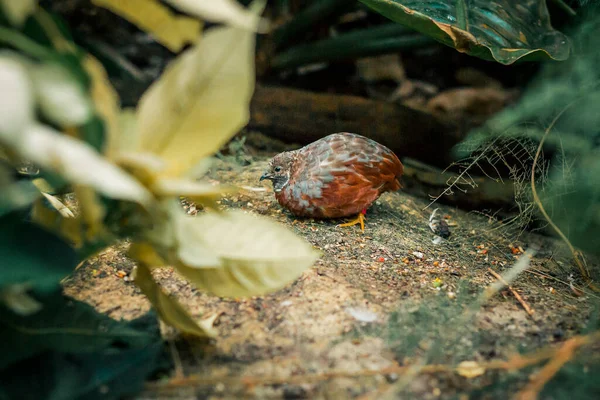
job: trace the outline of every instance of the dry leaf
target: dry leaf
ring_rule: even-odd
[[[254,13],[246,9],[234,0],[212,0],[208,1],[188,0],[167,0],[165,1],[184,12],[212,22],[218,22],[253,31],[265,32],[269,29],[266,21],[262,20]]]
[[[214,153],[244,126],[249,118],[249,102],[254,89],[254,52],[255,36],[252,32],[230,27],[212,28],[198,44],[181,55],[169,65],[159,80],[155,82],[143,95],[138,106],[137,130],[140,143],[139,152],[150,152],[162,157],[169,165],[165,175],[180,177],[201,160]]]
[[[152,304],[158,314],[163,321],[185,333],[199,337],[215,337],[217,332],[206,324],[201,325],[195,321],[192,317],[181,305],[177,300],[168,296],[153,279],[150,269],[143,263],[139,263],[134,272],[135,278],[135,282]]]
[[[303,271],[312,266],[320,255],[311,245],[282,226],[266,218],[255,216],[238,211],[219,214],[209,213],[199,217],[187,217],[189,222],[185,227],[195,239],[181,245],[188,246],[201,243],[217,255],[221,263],[220,267],[206,268],[180,264],[175,267],[200,289],[222,296],[235,297],[258,295],[279,289],[297,278]]]
[[[185,44],[196,42],[200,36],[201,22],[195,19],[189,17],[177,15],[173,13],[166,7],[155,0],[91,0],[95,5],[106,8],[131,22],[143,30],[148,32],[154,36],[156,40],[173,52],[179,52]],[[216,0],[207,1],[206,0],[198,2],[207,4]]]
[[[460,375],[469,379],[477,377],[482,375],[486,372],[485,368],[481,366],[481,365],[474,361],[462,361],[458,366],[455,371]]]

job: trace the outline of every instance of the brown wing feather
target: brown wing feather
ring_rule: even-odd
[[[394,191],[400,188],[398,179],[403,171],[402,164],[391,150],[369,139],[355,134],[345,133],[330,135],[300,150],[301,154],[298,158],[298,164],[294,166],[295,171],[292,175],[288,186],[277,197],[278,201],[297,215],[309,216],[321,218],[334,218],[355,214],[369,207],[384,191]]]

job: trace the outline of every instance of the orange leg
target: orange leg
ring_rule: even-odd
[[[361,230],[364,234],[365,228],[365,224],[366,216],[365,218],[366,213],[366,209],[364,209],[358,214],[357,218],[347,223],[337,225],[340,227],[346,227],[353,226],[359,224],[360,224],[361,228]]]

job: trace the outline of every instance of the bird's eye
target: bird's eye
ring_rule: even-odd
[[[282,168],[280,166],[276,166],[274,169],[275,172],[281,172]]]

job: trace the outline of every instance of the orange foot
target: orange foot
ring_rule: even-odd
[[[337,225],[340,227],[346,227],[353,226],[359,224],[360,224],[361,228],[361,230],[364,234],[365,228],[365,222],[364,222],[366,219],[365,215],[366,213],[366,209],[364,209],[358,214],[357,218],[347,223]]]

